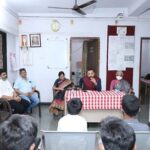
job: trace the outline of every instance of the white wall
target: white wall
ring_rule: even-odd
[[[141,76],[146,76],[149,72],[150,74],[150,66],[147,64],[150,64],[150,39],[148,40],[142,40],[142,53],[141,68]]]
[[[18,34],[18,19],[16,15],[12,13],[7,10],[2,6],[0,4],[0,30],[2,30],[8,32],[12,34]]]
[[[11,34],[7,33],[7,71],[9,80],[12,84],[15,80],[17,75],[17,72],[12,70],[11,64],[9,63],[11,63],[10,60],[10,53],[16,53],[16,36]],[[16,60],[18,58],[16,55]]]
[[[61,26],[61,30],[55,33],[53,32],[52,31],[50,27],[53,18],[47,18],[33,17],[35,18],[21,17],[22,23],[19,27],[19,33],[22,34],[40,33],[42,39],[46,38],[46,36],[55,37],[56,39],[60,37],[68,40],[68,51],[70,51],[70,37],[100,37],[100,76],[102,80],[102,86],[104,91],[106,88],[106,65],[107,59],[106,61],[107,55],[107,29],[108,25],[115,25],[115,21],[112,19],[86,18],[55,18],[60,22]],[[149,21],[129,20],[123,20],[119,22],[119,25],[135,25],[136,32],[135,33],[135,60],[134,64],[133,81],[133,87],[135,91],[136,95],[138,95],[139,71],[140,45],[140,41],[141,37],[145,36],[149,36],[150,38],[150,31],[149,29],[150,23]],[[31,76],[32,78],[33,74],[38,74],[37,78],[39,86],[43,83],[42,82],[41,78],[44,79],[46,75],[34,69],[34,65],[29,68],[32,70]],[[38,50],[32,50],[33,52],[33,56],[36,57],[40,57],[41,53],[44,53],[44,49],[45,45],[44,41],[42,41],[42,47],[37,49]],[[70,72],[70,67],[68,66],[65,71],[67,74],[68,77]],[[51,77],[47,82],[51,82],[55,78],[58,76],[56,75],[55,77]],[[50,91],[52,87],[48,86],[50,87],[46,87],[47,90]],[[46,100],[42,99],[42,101],[47,101],[48,99],[48,95]],[[57,58],[58,53],[57,51],[55,57]],[[57,60],[56,62],[53,63],[57,63]],[[45,95],[44,92],[43,95]],[[73,25],[72,23],[73,20]],[[69,61],[69,56],[68,59]]]
[[[11,83],[13,83],[16,77],[16,72],[12,71],[10,67],[10,52],[16,52],[17,47],[16,46],[16,42],[18,41],[16,41],[18,37],[18,20],[17,16],[14,15],[16,14],[13,14],[4,8],[5,7],[0,6],[0,30],[6,33],[7,39],[7,70],[9,79]]]

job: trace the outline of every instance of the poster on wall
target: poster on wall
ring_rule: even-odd
[[[10,54],[10,67],[12,71],[17,71],[18,69],[18,67],[16,59],[16,53],[12,52]]]
[[[133,68],[134,60],[134,36],[109,36],[109,44],[108,61],[108,70],[125,70],[127,68]]]
[[[30,50],[24,49],[26,50],[22,50],[21,52],[22,58],[21,56],[23,64],[25,66],[32,66],[33,62],[33,58],[32,53]]]

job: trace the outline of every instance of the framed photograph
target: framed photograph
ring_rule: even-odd
[[[21,35],[21,47],[27,47],[28,45],[28,40],[27,35]]]
[[[41,47],[41,35],[39,34],[30,34],[30,47]]]

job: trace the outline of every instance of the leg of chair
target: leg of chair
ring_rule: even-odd
[[[41,117],[41,103],[38,104],[39,110],[39,117]]]

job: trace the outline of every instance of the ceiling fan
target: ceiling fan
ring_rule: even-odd
[[[141,12],[139,15],[142,15],[147,12],[150,11],[150,7],[148,7],[148,8]]]
[[[48,6],[48,8],[52,9],[50,8],[55,9],[70,9],[79,13],[83,15],[85,15],[87,14],[83,11],[81,9],[86,7],[94,3],[96,3],[96,0],[92,0],[80,5],[77,4],[77,0],[75,0],[75,3],[73,7],[72,8],[58,7],[54,7]]]

